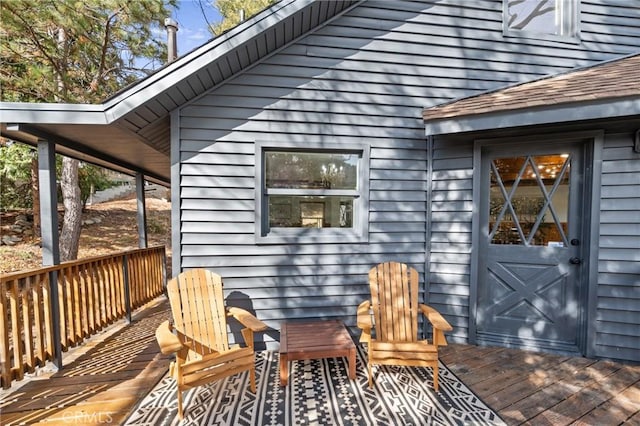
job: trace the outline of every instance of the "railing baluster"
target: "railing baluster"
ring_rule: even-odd
[[[113,272],[113,259],[108,259],[106,263],[109,284],[111,295],[111,314],[114,321],[118,316],[118,304],[117,289]]]
[[[66,326],[66,342],[69,347],[73,347],[75,342],[74,339],[74,312],[73,293],[73,289],[70,277],[70,267],[66,266],[59,274],[62,278],[60,282],[64,290]]]
[[[33,343],[33,332],[32,311],[32,307],[30,295],[32,290],[32,284],[31,277],[25,277],[23,281],[24,285],[21,289],[20,294],[24,335],[23,341],[24,343],[24,357],[23,364],[26,364],[26,371],[32,373],[35,369],[35,357]]]
[[[81,272],[85,287],[85,292],[87,299],[86,306],[87,312],[86,316],[88,335],[90,335],[94,333],[96,329],[95,325],[94,300],[94,294],[92,282],[88,273],[86,266],[84,266]]]
[[[79,265],[77,269],[77,279],[79,284],[81,313],[82,312],[85,314],[80,315],[81,321],[81,327],[82,339],[84,339],[90,335],[89,328],[89,303],[87,289],[87,285],[84,272],[85,267]]]
[[[68,317],[66,301],[67,300],[66,293],[67,293],[65,283],[64,269],[61,269],[57,276],[57,282],[59,306],[60,312],[59,318],[60,323],[59,324],[60,342],[62,346],[62,350],[65,351],[68,349],[69,340],[68,339],[68,329],[67,327]]]
[[[13,281],[6,282],[2,281],[0,284],[0,364],[0,376],[2,383],[2,387],[6,389],[9,388],[12,380],[11,373],[11,360],[10,355],[9,330],[10,326],[8,300],[7,294],[8,292],[8,286],[11,286]]]
[[[19,291],[18,293],[19,280],[15,280],[9,290],[10,306],[10,314],[12,329],[11,329],[13,344],[13,356],[12,369],[15,373],[16,379],[20,381],[23,377],[23,365],[22,358],[23,360],[22,345],[22,334],[19,309]]]
[[[136,260],[135,252],[133,252],[128,256],[127,263],[128,261],[128,266],[127,270],[129,275],[128,283],[129,281],[130,309],[134,309],[137,307],[136,276],[135,270]]]
[[[127,311],[124,292],[123,263],[123,256],[120,256],[114,259],[114,272],[116,276],[116,280],[118,288],[118,296],[119,312],[119,316],[123,316],[126,315]]]
[[[52,310],[52,294],[51,289],[52,285],[50,272],[43,273],[43,305],[46,333],[45,331],[46,359],[53,359],[55,355],[54,342],[54,333],[53,329],[54,325],[54,320]]]
[[[114,298],[112,285],[109,271],[109,267],[108,262],[102,260],[102,268],[105,281],[105,288],[107,296],[107,305],[108,311],[109,323],[113,322],[114,316],[114,307],[113,305],[115,300]]]
[[[41,274],[39,274],[34,276],[33,281],[33,306],[35,330],[35,361],[38,366],[43,366],[46,360],[46,355],[44,342],[45,340],[45,336],[43,302],[43,279]]]
[[[122,264],[123,276],[124,292],[126,312],[126,317],[128,322],[131,323],[132,319],[132,314],[130,289],[129,268],[129,260],[128,262],[129,256],[124,254]]]
[[[73,296],[74,308],[74,340],[77,342],[82,342],[83,338],[82,331],[82,315],[80,314],[84,311],[81,308],[82,299],[80,290],[80,286],[78,277],[79,265],[75,265],[69,268],[70,276],[70,280],[73,286],[73,290],[74,298]]]

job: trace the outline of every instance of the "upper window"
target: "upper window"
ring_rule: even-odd
[[[504,0],[504,29],[506,34],[516,36],[536,38],[569,39],[577,37],[577,21],[578,13],[577,0]]]
[[[257,200],[258,219],[256,223],[258,240],[262,242],[289,242],[294,239],[299,242],[327,241],[349,239],[360,241],[365,237],[367,193],[363,170],[367,156],[365,149],[329,149],[325,144],[322,148],[300,149],[289,147],[269,147],[261,145],[258,153],[261,157],[257,186],[260,190]]]

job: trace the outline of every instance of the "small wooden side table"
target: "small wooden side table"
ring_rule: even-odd
[[[342,321],[336,320],[299,322],[286,322],[282,324],[280,334],[280,386],[286,386],[288,382],[289,366],[289,361],[298,360],[343,357],[348,357],[348,377],[353,380],[356,376],[356,349],[355,345]]]

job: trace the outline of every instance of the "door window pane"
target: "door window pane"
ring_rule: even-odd
[[[490,175],[489,229],[492,244],[505,244],[547,246],[567,246],[570,159],[568,155],[549,155],[493,159]]]

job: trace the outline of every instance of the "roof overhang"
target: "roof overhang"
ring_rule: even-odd
[[[1,103],[2,121],[0,125],[0,134],[9,139],[34,146],[43,139],[55,143],[57,153],[127,174],[143,173],[148,181],[167,186],[171,183],[167,165],[168,157],[154,148],[146,141],[116,123],[109,123],[102,105],[50,104]]]
[[[583,102],[560,104],[553,104],[542,107],[523,108],[510,110],[504,110],[479,114],[457,115],[449,117],[429,119],[425,119],[425,131],[427,136],[434,135],[449,134],[531,126],[586,121],[604,119],[610,119],[640,116],[640,98],[636,97],[596,100],[588,102]]]
[[[171,137],[170,114],[204,93],[221,85],[262,60],[294,42],[311,31],[325,24],[365,0],[283,0],[160,69],[148,77],[124,89],[100,105],[9,103],[0,102],[0,135],[20,142],[36,145],[38,141],[45,139],[55,143],[57,152],[92,163],[130,174],[143,173],[147,179],[163,185],[170,185],[170,165]]]

